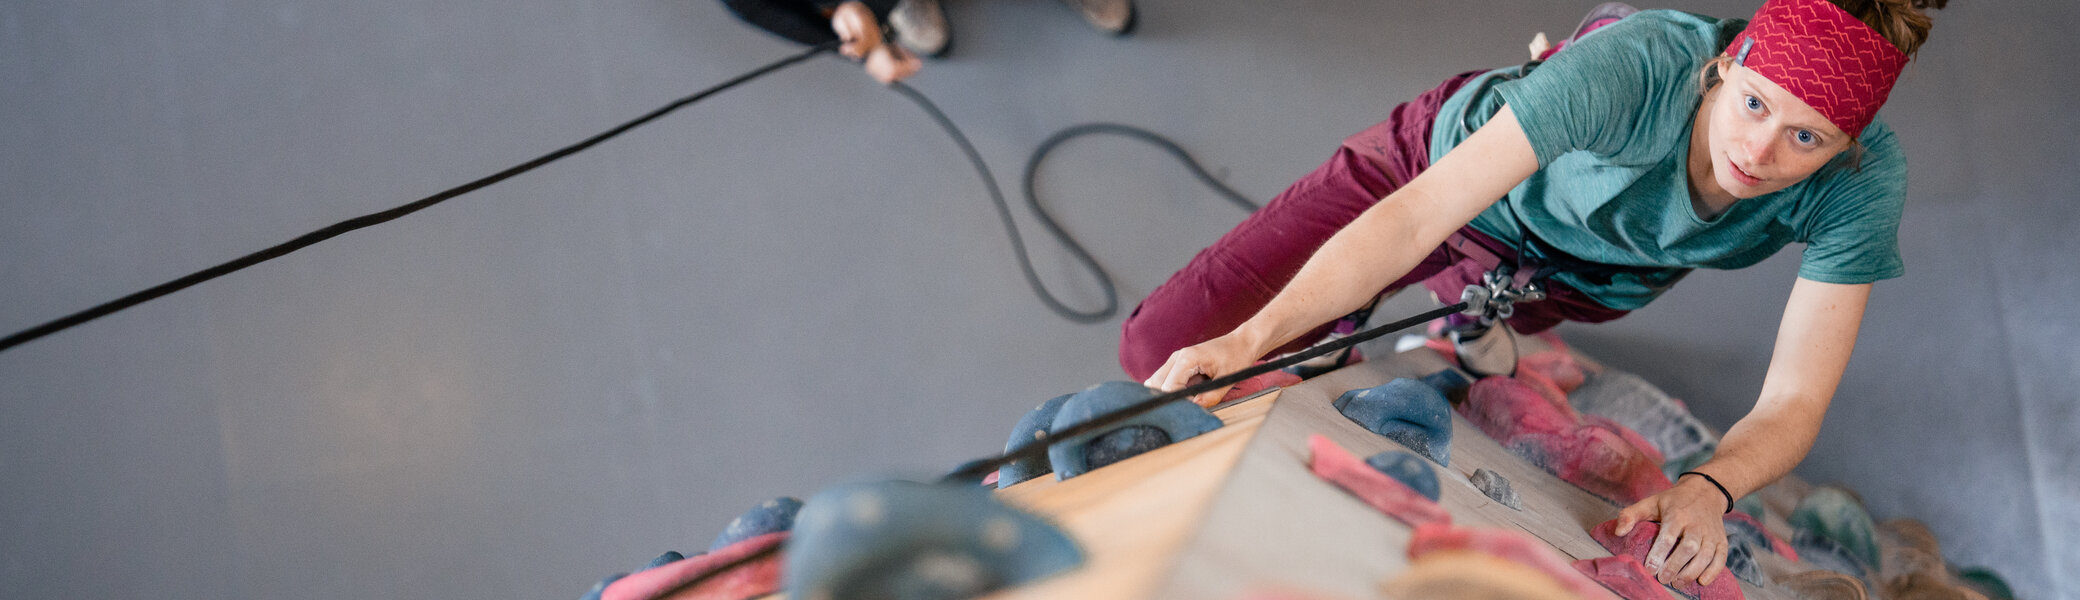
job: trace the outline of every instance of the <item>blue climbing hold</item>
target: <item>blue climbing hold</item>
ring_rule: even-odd
[[[947,600],[974,597],[1007,587],[1017,586],[1076,567],[1083,562],[1083,553],[1070,538],[1043,520],[1000,503],[990,491],[970,486],[893,481],[839,486],[815,495],[801,511],[787,548],[783,570],[786,587],[795,598],[834,598]]]
[[[1109,430],[1055,440],[1049,448],[1048,459],[1058,479],[1066,480],[1094,469],[1168,444],[1181,441],[1220,428],[1221,421],[1195,404],[1180,400],[1125,420]],[[1058,432],[1156,396],[1157,392],[1138,383],[1116,381],[1099,384],[1070,396],[1056,415],[1049,431]],[[1119,433],[1143,426],[1163,435],[1158,436],[1142,431]],[[1106,436],[1104,448],[1093,453],[1094,442]]]
[[[1135,425],[1117,429],[1094,438],[1085,446],[1086,462],[1090,469],[1098,469],[1170,443],[1170,437],[1159,428],[1143,425]]]
[[[666,551],[646,565],[645,570],[652,569],[685,559],[684,555],[676,551]]]
[[[1398,378],[1381,386],[1348,391],[1334,401],[1334,407],[1347,418],[1373,432],[1391,439],[1441,464],[1449,465],[1449,448],[1452,431],[1451,408],[1445,396],[1436,388],[1417,380]]]
[[[1429,462],[1411,453],[1399,451],[1386,451],[1371,456],[1365,459],[1366,464],[1376,470],[1391,477],[1433,501],[1438,501],[1440,494],[1439,484],[1435,473]]]
[[[1436,389],[1443,394],[1449,395],[1469,388],[1472,382],[1464,375],[1454,369],[1447,368],[1421,378],[1422,382]]]
[[[1048,440],[1053,422],[1059,410],[1074,394],[1064,394],[1043,403],[1027,413],[1016,425],[1005,446],[1005,452],[1010,452],[1030,444],[1044,443]],[[997,486],[1002,489],[1052,471],[1046,456],[1042,455],[1013,462],[999,468]]]
[[[765,502],[749,510],[731,521],[709,546],[708,552],[713,552],[750,538],[791,529],[797,514],[804,504],[800,500],[790,497],[780,497]]]

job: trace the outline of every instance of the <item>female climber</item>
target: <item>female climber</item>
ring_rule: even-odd
[[[1499,266],[1543,286],[1547,299],[1517,305],[1506,325],[1530,334],[1567,320],[1601,323],[1643,306],[1694,268],[1734,269],[1756,264],[1793,241],[1805,245],[1759,398],[1749,413],[1728,429],[1714,457],[1668,489],[1623,509],[1617,522],[1621,536],[1642,520],[1662,523],[1645,565],[1663,582],[1711,582],[1723,573],[1728,543],[1721,518],[1733,501],[1785,475],[1810,449],[1851,354],[1872,283],[1903,274],[1896,234],[1905,195],[1905,160],[1891,130],[1875,116],[1899,74],[1931,28],[1923,8],[1941,8],[1947,0],[1768,0],[1750,20],[1718,19],[1674,11],[1635,11],[1621,5],[1600,6],[1560,49],[1521,67],[1462,74],[1394,109],[1387,120],[1348,139],[1333,157],[1205,250],[1140,304],[1122,326],[1121,361],[1128,373],[1161,390],[1178,390],[1197,377],[1217,377],[1350,329],[1378,296],[1419,282],[1448,299]],[[1484,368],[1474,363],[1487,323],[1479,321],[1448,326],[1463,365],[1476,372],[1509,373],[1514,362]],[[1217,390],[1194,399],[1208,405],[1223,396]]]

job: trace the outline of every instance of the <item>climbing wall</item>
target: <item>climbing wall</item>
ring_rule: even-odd
[[[1001,490],[1001,499],[1053,519],[1090,551],[1084,568],[997,595],[1006,598],[1388,598],[1387,583],[1411,569],[1409,546],[1417,530],[1309,471],[1309,438],[1317,434],[1358,456],[1407,448],[1344,417],[1332,404],[1347,391],[1378,386],[1396,378],[1417,378],[1452,367],[1438,353],[1421,348],[1355,365],[1295,385],[1215,408],[1226,427],[1063,482],[1046,476]],[[1512,453],[1454,410],[1449,465],[1435,465],[1440,504],[1457,527],[1515,533],[1568,562],[1611,556],[1588,532],[1616,516],[1620,507],[1560,478]],[[1756,558],[1768,574],[1766,586],[1737,580],[1729,570],[1721,579],[1736,582],[1746,598],[1864,597],[1775,584],[1811,567],[1772,554]],[[1793,476],[1755,496],[1770,504],[1764,518],[1769,530],[1787,540],[1792,531],[1785,518],[1811,488]],[[1522,508],[1513,508],[1488,497],[1470,479],[1482,468],[1509,480]],[[1592,359],[1574,355],[1587,369],[1599,369]],[[1534,338],[1527,352],[1549,348]],[[1668,599],[1684,596],[1662,589]]]
[[[1518,374],[1472,381],[1428,347],[1394,354],[1242,397],[1207,412],[1182,403],[1153,439],[1130,420],[1108,430],[1053,438],[1086,412],[1131,404],[1156,392],[1129,383],[1105,383],[1040,404],[1009,437],[1021,447],[1047,440],[1050,458],[996,486],[954,476],[955,482],[868,481],[827,488],[805,502],[783,497],[761,504],[729,524],[703,555],[668,553],[638,572],[601,581],[588,600],[731,599],[782,592],[797,598],[966,598],[994,592],[996,598],[1192,598],[1196,599],[1527,598],[1546,600],[1801,599],[1978,600],[2013,597],[1995,576],[1950,569],[1929,529],[1910,519],[1874,523],[1852,491],[1786,478],[1737,502],[1725,520],[1730,545],[1726,571],[1709,587],[1661,587],[1639,566],[1655,527],[1645,522],[1624,538],[1611,532],[1621,504],[1668,487],[1666,474],[1703,461],[1719,437],[1674,400],[1636,377],[1605,368],[1560,346],[1557,338],[1525,338]]]

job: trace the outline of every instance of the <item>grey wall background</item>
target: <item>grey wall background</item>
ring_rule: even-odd
[[[836,60],[820,60],[731,92],[576,158],[386,226],[364,231],[0,355],[0,588],[20,597],[274,598],[568,598],[667,549],[698,550],[736,512],[773,495],[801,495],[860,473],[933,473],[998,448],[1009,425],[1035,401],[1118,376],[1114,325],[1078,326],[1050,317],[1022,284],[993,211],[953,145],[915,108]],[[347,217],[391,206],[532,157],[791,51],[703,0],[27,2],[0,2],[0,330],[21,329]],[[1957,563],[1994,565],[2030,598],[2080,597],[2079,418],[2074,226],[2080,224],[2073,77],[2063,71],[2080,6],[2066,0],[1966,1],[1938,14],[1935,35],[1884,113],[1906,141],[1914,175],[1903,237],[1910,275],[1879,286],[1857,356],[1803,476],[1855,486],[1879,516],[1926,520]],[[1072,123],[1109,119],[1170,133],[1246,192],[1267,199],[1389,108],[1458,70],[1517,62],[1532,32],[1568,29],[1592,2],[1203,2],[1143,0],[1143,29],[1131,39],[1104,39],[1051,0],[953,0],[958,52],[914,81],[959,121],[1007,182],[1044,135]],[[1582,348],[1661,383],[1722,428],[1753,402],[1796,263],[1792,252],[1747,271],[1699,273],[1653,307],[1615,324],[1564,330]],[[1241,217],[1152,149],[1100,138],[1071,145],[1042,177],[1050,203],[1116,274],[1130,304]],[[1075,302],[1098,301],[1056,248],[1037,249],[1044,271]],[[1678,7],[1728,16],[1753,11],[1749,0],[1693,0]]]

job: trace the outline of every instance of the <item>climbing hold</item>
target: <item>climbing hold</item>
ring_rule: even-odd
[[[786,586],[792,597],[807,599],[945,599],[968,598],[1049,576],[1080,565],[1084,556],[1071,539],[1043,520],[1000,503],[991,492],[964,485],[932,485],[901,481],[841,485],[817,494],[803,507],[786,554]]]
[[[1574,390],[1584,384],[1588,373],[1564,346],[1556,346],[1554,349],[1526,354],[1519,358],[1516,377],[1524,380],[1541,382],[1563,395]]]
[[[759,597],[779,592],[781,555],[776,549],[791,535],[785,531],[753,537],[710,553],[667,563],[614,580],[602,589],[599,598],[603,600],[649,600],[662,597],[669,593],[674,600],[714,600]],[[690,586],[697,579],[699,584]]]
[[[1659,523],[1648,521],[1637,522],[1628,534],[1622,537],[1615,535],[1617,520],[1613,519],[1602,523],[1591,530],[1591,537],[1614,555],[1643,564],[1659,530]],[[1672,587],[1677,591],[1691,598],[1702,600],[1740,600],[1745,597],[1736,578],[1719,577],[1710,584],[1701,586],[1694,581],[1684,582]]]
[[[1575,569],[1568,560],[1546,543],[1517,531],[1502,529],[1456,527],[1446,523],[1432,523],[1417,526],[1408,547],[1408,555],[1411,560],[1419,561],[1429,554],[1452,551],[1470,551],[1488,555],[1510,563],[1531,568],[1561,584],[1577,599],[1612,599],[1613,595],[1600,584]]]
[[[1531,567],[1479,552],[1464,550],[1447,550],[1427,553],[1382,585],[1388,598],[1419,598],[1429,600],[1583,600],[1555,579]]]
[[[796,514],[803,504],[800,500],[790,497],[779,497],[760,504],[732,520],[712,542],[708,549],[711,553],[744,540],[771,533],[787,531],[792,527]]]
[[[684,555],[676,551],[667,551],[656,558],[646,565],[645,569],[652,569],[685,559]]]
[[[1086,461],[1089,468],[1094,470],[1126,459],[1147,451],[1169,444],[1171,440],[1165,432],[1158,428],[1145,425],[1135,425],[1120,428],[1094,438],[1085,446]]]
[[[1793,543],[1803,551],[1806,546],[1837,546],[1856,562],[1856,571],[1842,571],[1861,576],[1879,564],[1880,556],[1874,537],[1874,526],[1871,518],[1859,500],[1845,490],[1836,487],[1822,486],[1815,489],[1799,502],[1787,519],[1795,533]]]
[[[1448,397],[1455,393],[1461,392],[1471,385],[1471,381],[1457,370],[1447,368],[1421,378],[1422,382],[1436,389]]]
[[[1571,404],[1582,413],[1608,418],[1638,433],[1668,460],[1668,467],[1675,470],[1671,474],[1690,470],[1710,457],[1717,447],[1718,436],[1678,401],[1635,374],[1607,369],[1589,378],[1568,395]]]
[[[1578,560],[1572,563],[1576,569],[1626,600],[1664,600],[1668,598],[1663,586],[1637,562],[1623,557],[1612,556]]]
[[[1672,486],[1660,469],[1661,454],[1631,430],[1601,417],[1579,415],[1551,386],[1537,381],[1505,377],[1488,377],[1470,386],[1466,401],[1456,408],[1468,421],[1514,453],[1552,474],[1606,500],[1623,505],[1634,503]]]
[[[1222,402],[1226,402],[1241,399],[1274,387],[1284,388],[1297,384],[1304,380],[1299,376],[1285,371],[1274,371],[1249,378],[1237,384],[1229,389],[1224,396]]]
[[[1052,441],[1048,451],[1048,460],[1058,479],[1065,480],[1110,463],[1097,464],[1091,455],[1091,447],[1098,438],[1136,427],[1146,427],[1161,433],[1161,438],[1143,433],[1122,434],[1108,439],[1097,457],[1109,461],[1121,460],[1164,445],[1181,441],[1220,428],[1221,421],[1195,404],[1179,400],[1125,420],[1106,430]],[[1136,383],[1116,381],[1102,383],[1072,395],[1061,406],[1047,431],[1062,431],[1116,410],[1144,401],[1157,395],[1156,391]]]
[[[1448,465],[1452,424],[1450,404],[1442,392],[1428,384],[1412,379],[1398,378],[1380,386],[1344,392],[1332,405],[1347,418],[1372,432],[1389,438],[1439,463]]]
[[[1365,459],[1366,464],[1376,470],[1406,485],[1413,490],[1434,502],[1439,499],[1440,491],[1436,474],[1428,462],[1410,453],[1398,451],[1387,451],[1375,454]]]
[[[1852,576],[1829,570],[1812,570],[1788,575],[1774,580],[1777,586],[1792,593],[1794,597],[1810,600],[1867,600],[1868,596],[1864,582]]]
[[[1030,444],[1048,442],[1053,422],[1059,410],[1074,394],[1065,394],[1046,401],[1027,413],[1016,425],[1005,446],[1005,452],[1012,452]],[[1050,472],[1051,468],[1045,454],[1015,461],[1000,468],[998,472],[997,488],[1002,489]]]
[[[1450,523],[1450,514],[1430,497],[1368,465],[1324,436],[1315,433],[1309,437],[1309,465],[1311,472],[1350,493],[1366,504],[1406,524],[1413,526],[1428,523]],[[1436,484],[1431,474],[1433,489]]]
[[[1760,494],[1750,494],[1737,500],[1734,505],[1735,511],[1747,514],[1759,523],[1764,517],[1766,509]]]
[[[983,464],[988,462],[992,458],[982,458],[966,461],[957,466],[942,477],[942,481],[990,487],[996,487],[998,471],[991,471],[974,473],[974,469],[980,468]],[[965,473],[973,473],[958,477],[954,476]]]
[[[1722,520],[1729,544],[1726,567],[1741,579],[1756,585],[1766,585],[1767,579],[1755,557],[1761,552],[1776,553],[1793,561],[1797,561],[1797,555],[1788,544],[1768,533],[1759,520],[1744,512],[1736,511],[1724,516]]]
[[[1489,498],[1514,510],[1522,510],[1521,501],[1506,478],[1490,470],[1483,468],[1478,468],[1471,477],[1471,482]]]
[[[629,575],[629,573],[618,573],[603,579],[581,596],[581,600],[600,600],[606,588]],[[685,558],[682,554],[676,551],[667,551],[648,563],[639,572],[653,569],[679,561]]]
[[[2011,587],[1999,575],[1989,568],[1985,567],[1972,567],[1960,570],[1955,574],[1961,583],[1970,588],[1993,600],[2010,600],[2015,597]]]

